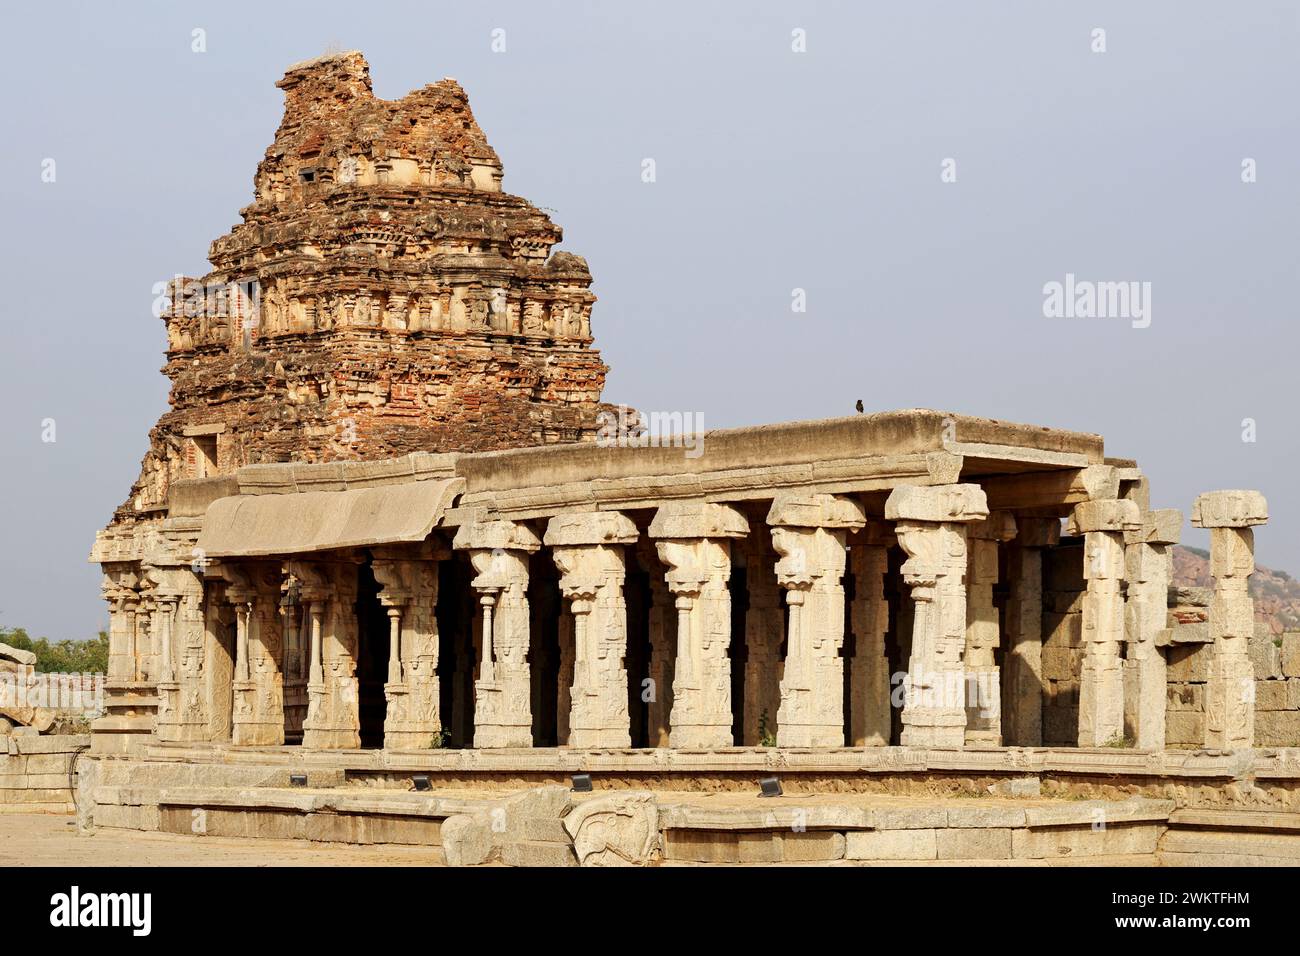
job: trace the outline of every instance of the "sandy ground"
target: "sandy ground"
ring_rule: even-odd
[[[102,830],[92,834],[79,834],[72,815],[0,813],[0,867],[31,865],[83,867],[110,866],[442,866],[441,852],[438,848],[389,846],[379,847],[293,841],[189,836],[121,830]]]

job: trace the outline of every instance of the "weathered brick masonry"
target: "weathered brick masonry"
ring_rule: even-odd
[[[459,83],[447,78],[390,102],[373,96],[365,57],[352,51],[294,65],[279,83],[286,96],[284,118],[254,177],[255,197],[231,232],[212,243],[208,276],[171,281],[158,302],[169,336],[165,372],[172,382],[171,407],[152,430],[140,477],[114,523],[129,523],[165,508],[168,487],[177,479],[229,474],[245,464],[382,459],[417,451],[478,451],[593,439],[607,367],[592,346],[590,274],[582,257],[553,250],[563,233],[537,206],[501,191],[502,166],[472,114]]]

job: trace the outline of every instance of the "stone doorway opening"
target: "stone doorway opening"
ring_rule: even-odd
[[[380,586],[376,579],[369,559],[358,567],[357,598],[355,608],[358,631],[357,669],[359,730],[362,749],[382,749],[386,708],[384,688],[387,673],[389,650],[389,622],[387,612],[379,599]]]
[[[443,746],[453,748],[472,747],[474,730],[474,684],[477,661],[475,650],[476,602],[472,585],[473,572],[467,553],[458,551],[450,558],[439,563],[439,597],[435,611],[439,635],[439,654],[437,670],[439,677],[439,706],[443,735]]]
[[[531,620],[529,656],[533,747],[558,747],[558,719],[560,664],[560,621],[565,609],[550,549],[544,549],[530,559],[530,573],[528,593]]]

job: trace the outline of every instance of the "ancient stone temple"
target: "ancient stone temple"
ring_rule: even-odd
[[[179,276],[161,288],[157,307],[166,324],[170,408],[154,429],[140,476],[116,523],[154,517],[165,508],[169,489],[176,480],[230,475],[245,464],[371,460],[420,451],[473,451],[591,440],[606,368],[592,347],[590,274],[582,257],[554,250],[563,233],[537,206],[502,191],[503,166],[474,119],[464,91],[447,78],[392,102],[373,97],[366,60],[354,52],[295,65],[277,85],[285,91],[285,116],[254,177],[254,194],[238,225],[210,246],[211,272],[199,280]]]
[[[544,776],[592,767],[625,774],[742,774],[778,767],[821,775],[943,768],[985,774],[1056,762],[1081,772],[1181,767],[1173,749],[1255,747],[1251,530],[1268,519],[1264,497],[1253,491],[1211,491],[1193,503],[1193,523],[1211,529],[1214,590],[1200,598],[1170,591],[1170,552],[1183,524],[1180,511],[1152,508],[1148,481],[1136,461],[1107,456],[1101,436],[921,409],[704,433],[689,454],[671,441],[600,440],[604,366],[592,348],[590,275],[580,257],[552,251],[561,233],[535,206],[501,191],[502,169],[455,82],[446,79],[390,103],[373,98],[363,58],[351,52],[294,66],[283,78],[286,112],[239,225],[212,246],[212,274],[174,285],[165,313],[173,406],[154,429],[141,481],[94,546],[112,616],[108,713],[94,725],[93,751],[107,759],[248,761],[381,777],[413,771]],[[1199,723],[1189,724],[1169,688],[1194,653],[1201,666]],[[1189,627],[1180,601],[1208,611]]]

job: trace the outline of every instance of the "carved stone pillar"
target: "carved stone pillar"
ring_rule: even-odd
[[[135,617],[136,635],[136,652],[140,681],[151,686],[156,685],[157,676],[156,669],[158,650],[155,643],[158,630],[154,624],[158,609],[153,583],[146,576],[139,606]]]
[[[968,560],[967,575],[967,619],[964,664],[966,683],[966,707],[967,719],[965,741],[967,746],[1000,746],[1002,742],[1001,688],[1000,674],[995,655],[1001,644],[1001,633],[998,610],[994,604],[993,591],[999,576],[999,545],[1016,537],[1016,524],[1012,515],[1005,512],[992,512],[987,519],[970,523],[967,527]]]
[[[281,644],[278,611],[281,576],[279,566],[259,563],[240,566],[224,565],[218,571],[227,582],[226,598],[233,606],[236,617],[236,652],[233,680],[234,707],[231,740],[235,745],[276,746],[284,743],[283,683],[280,667]]]
[[[777,741],[781,747],[837,747],[845,744],[843,659],[839,656],[844,639],[845,611],[842,579],[846,564],[846,530],[865,525],[865,513],[858,501],[824,494],[781,494],[774,500],[767,517],[775,551],[781,556],[775,568],[779,585],[785,589],[788,608],[787,649],[777,721]]]
[[[1259,492],[1235,490],[1204,493],[1195,500],[1191,523],[1211,531],[1211,572],[1215,579],[1210,611],[1210,630],[1214,645],[1206,691],[1205,747],[1223,750],[1245,749],[1254,745],[1254,674],[1247,643],[1254,630],[1254,610],[1247,583],[1255,568],[1253,553],[1253,526],[1267,523],[1267,502]]]
[[[234,611],[235,621],[235,653],[232,680],[233,699],[231,741],[235,744],[247,744],[247,734],[240,728],[253,720],[253,698],[254,685],[250,678],[249,649],[249,632],[251,625],[252,607],[256,594],[247,572],[243,567],[223,563],[216,571],[227,582],[224,597]]]
[[[660,506],[649,528],[649,536],[655,540],[660,559],[668,568],[665,580],[677,603],[677,653],[674,668],[670,739],[672,747],[701,748],[732,746],[731,668],[728,653],[731,635],[731,603],[728,589],[731,571],[730,538],[744,537],[750,529],[743,514],[725,505],[700,502],[675,502]]]
[[[783,590],[777,580],[776,567],[779,556],[772,547],[770,534],[766,528],[755,528],[747,541],[746,575],[748,602],[745,620],[746,653],[743,712],[743,742],[745,746],[759,746],[765,734],[774,736],[776,732],[784,665],[781,653],[785,624]]]
[[[572,709],[572,690],[575,674],[574,616],[570,613],[561,613],[558,623],[559,664],[557,682],[557,742],[559,746],[567,746],[570,736],[570,720]]]
[[[967,569],[966,524],[987,517],[988,511],[984,489],[970,483],[938,486],[903,486],[893,489],[886,503],[886,519],[894,521],[897,540],[909,558],[902,566],[903,580],[910,586],[914,602],[912,647],[905,692],[901,743],[906,746],[959,749],[964,745],[966,720],[963,657],[967,619],[965,576]]]
[[[530,645],[530,610],[527,596],[529,555],[540,548],[540,541],[528,526],[507,520],[489,520],[466,523],[458,529],[452,547],[467,550],[476,575],[471,584],[479,594],[482,613],[479,671],[475,686],[474,746],[479,748],[532,747],[531,678],[528,656]]]
[[[139,603],[139,595],[135,588],[136,576],[133,572],[106,573],[101,586],[103,595],[110,605],[108,682],[134,682],[138,676],[135,649],[135,632],[134,619]]]
[[[1043,549],[1058,544],[1060,537],[1060,519],[1022,517],[1017,518],[1017,536],[1009,545],[1007,557],[1008,597],[1005,612],[1007,647],[1004,663],[1003,698],[1004,706],[1002,726],[1004,743],[1011,746],[1033,747],[1042,746],[1042,699],[1044,688],[1042,660],[1043,566]]]
[[[285,742],[284,685],[281,663],[283,652],[279,606],[283,576],[280,565],[272,563],[257,564],[250,577],[255,589],[249,632],[248,657],[252,712],[247,720],[235,724],[235,742],[261,746],[280,746]]]
[[[606,748],[631,746],[626,665],[626,606],[623,594],[625,571],[624,546],[635,543],[639,534],[633,521],[616,511],[556,515],[549,523],[543,542],[552,548],[562,594],[570,601],[574,648],[570,714],[567,730],[568,746]]]
[[[309,610],[300,602],[301,582],[291,575],[288,579],[289,598],[281,601],[280,610],[284,651],[283,658],[283,702],[286,734],[300,735],[302,731],[302,721],[305,716],[307,671],[309,653],[310,629]]]
[[[1157,751],[1165,749],[1167,693],[1166,661],[1156,642],[1158,634],[1166,627],[1168,612],[1168,590],[1172,576],[1171,546],[1179,541],[1183,517],[1182,512],[1172,509],[1162,509],[1145,513],[1140,527],[1125,533],[1127,593],[1125,609],[1128,652],[1124,663],[1126,695],[1125,729],[1138,748]]]
[[[304,724],[304,747],[318,749],[354,749],[360,746],[359,698],[356,665],[358,634],[355,606],[357,596],[356,565],[350,561],[334,564],[293,564],[293,572],[307,585],[304,589],[311,611],[313,626],[313,651],[308,684],[309,705]]]
[[[1140,515],[1137,503],[1130,500],[1096,500],[1077,504],[1069,520],[1068,532],[1085,536],[1084,575],[1087,585],[1083,601],[1083,631],[1084,653],[1080,677],[1078,742],[1080,747],[1098,747],[1110,745],[1123,739],[1123,667],[1120,655],[1121,643],[1124,639],[1124,608],[1121,586],[1125,571],[1124,534],[1140,528]]]
[[[159,654],[157,690],[158,706],[155,731],[159,740],[170,741],[202,740],[206,738],[207,710],[202,678],[204,627],[203,609],[204,581],[188,567],[166,567],[152,570],[149,575],[156,581],[157,623]]]
[[[179,686],[177,682],[173,655],[175,623],[181,596],[161,590],[156,596],[156,638],[158,646],[158,664],[156,682],[158,694],[158,707],[156,715],[155,730],[160,739],[166,739],[161,731],[164,724],[168,723],[177,706]]]
[[[889,618],[889,610],[884,591],[884,579],[887,572],[888,548],[895,540],[892,531],[882,523],[873,521],[851,543],[849,558],[854,578],[854,597],[850,607],[850,621],[854,639],[854,652],[850,660],[850,705],[849,746],[889,746],[891,733],[890,678],[885,642]]]
[[[144,680],[140,656],[150,651],[145,644],[147,629],[140,623],[148,603],[142,599],[141,589],[150,585],[142,579],[141,566],[135,562],[104,563],[103,594],[110,606],[108,671],[105,686],[104,713],[92,722],[92,750],[96,753],[126,752],[149,740],[155,729],[157,699],[154,683]]]
[[[647,573],[651,595],[651,605],[648,612],[648,636],[650,647],[648,675],[651,681],[652,696],[647,702],[647,738],[649,747],[668,747],[670,743],[670,718],[673,702],[674,661],[676,654],[676,619],[675,601],[666,581],[664,568],[659,560],[654,542],[644,538],[638,541],[637,552],[639,563]]]
[[[373,552],[372,571],[380,588],[379,599],[386,611],[389,622],[389,647],[386,678],[384,689],[386,701],[384,749],[393,749],[396,745],[394,722],[405,717],[407,699],[406,669],[403,660],[404,649],[403,634],[404,625],[409,624],[409,607],[413,598],[415,568],[398,549],[380,548]]]

